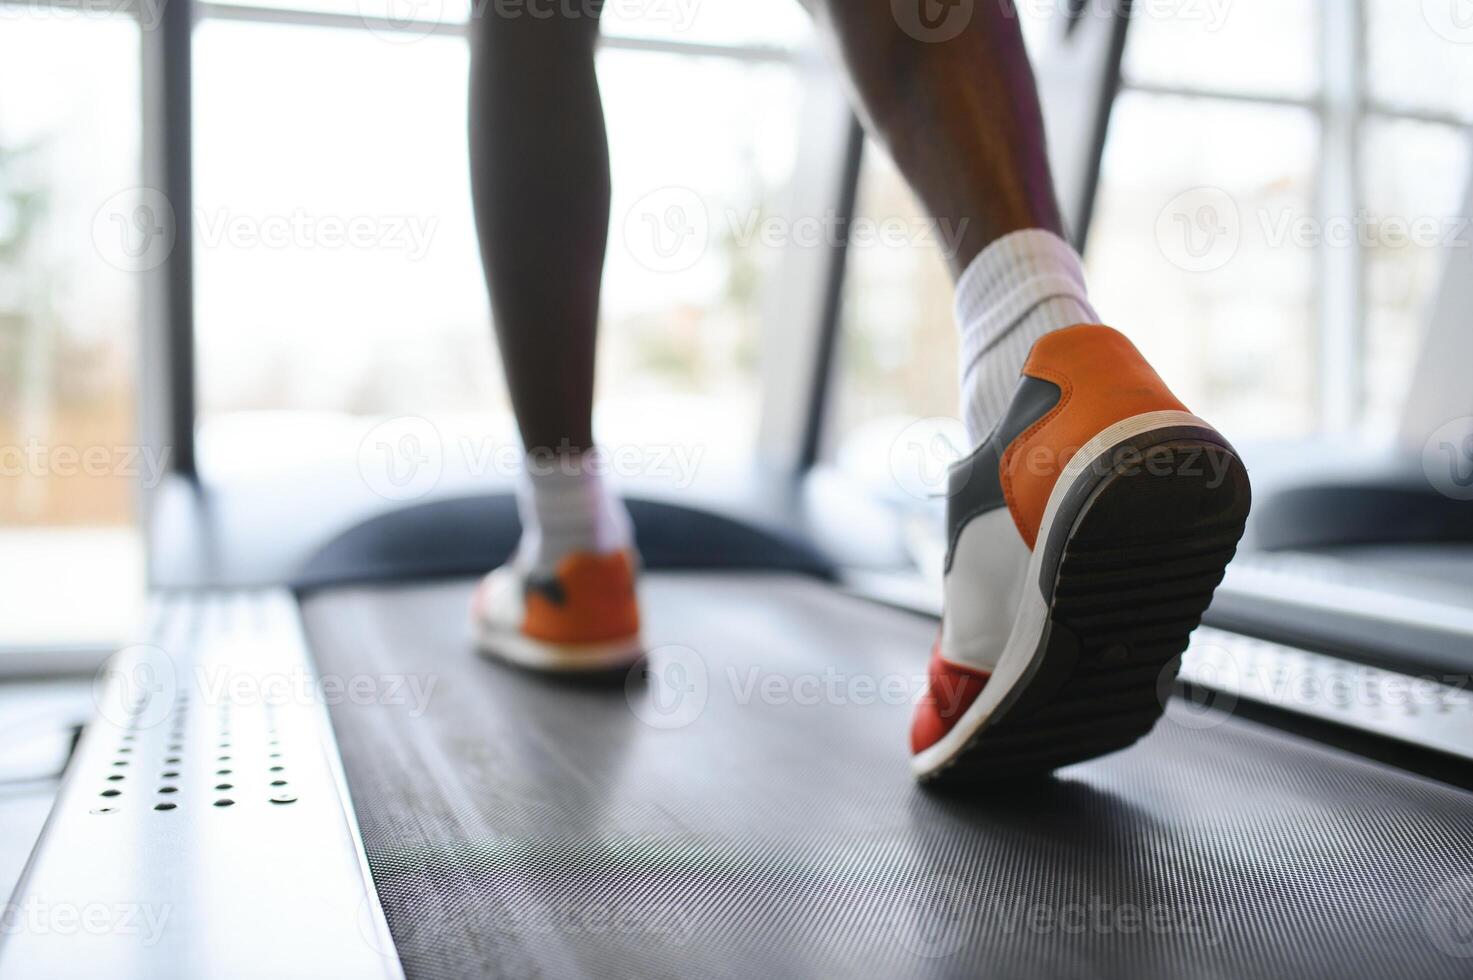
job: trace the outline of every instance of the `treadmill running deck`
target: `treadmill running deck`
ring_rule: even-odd
[[[324,678],[370,677],[376,699],[339,698],[331,713],[369,864],[406,973],[410,978],[507,977],[875,976],[1232,977],[1461,976],[1473,974],[1473,942],[1464,911],[1473,901],[1473,811],[1468,794],[1223,714],[1175,705],[1154,733],[1131,750],[1068,769],[1034,786],[988,786],[965,798],[920,790],[907,775],[906,731],[936,623],[841,595],[822,584],[793,576],[649,575],[645,595],[654,678],[593,684],[544,679],[476,657],[465,618],[471,582],[333,590],[308,598],[303,608],[310,644]]]

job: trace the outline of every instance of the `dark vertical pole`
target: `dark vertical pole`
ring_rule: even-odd
[[[799,458],[799,472],[809,470],[818,460],[826,419],[840,324],[850,236],[849,227],[855,214],[865,135],[863,127],[858,118],[852,117],[847,141],[836,210],[837,223],[842,230],[833,250],[827,278],[822,318],[818,324],[819,336],[814,359],[814,373]]]
[[[169,450],[172,471],[191,479],[196,473],[194,430],[196,405],[194,344],[191,51],[193,14],[192,0],[158,0],[140,5],[143,114],[143,184],[162,193],[174,211],[174,243],[165,261],[145,275],[140,409],[145,442]]]
[[[1092,219],[1101,175],[1104,147],[1113,106],[1120,90],[1123,60],[1133,0],[1119,0],[1114,10],[1108,59],[1101,81],[1101,89],[1094,121],[1089,164],[1080,204],[1078,224],[1073,230],[1073,246],[1083,255]]]

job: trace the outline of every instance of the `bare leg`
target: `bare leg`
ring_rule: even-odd
[[[817,21],[838,45],[869,133],[886,147],[932,217],[966,224],[956,254],[947,257],[958,275],[986,245],[1008,233],[1026,228],[1062,232],[1048,168],[1040,109],[1017,14],[1010,0],[977,0],[965,30],[948,41],[924,41],[906,33],[885,0],[803,0]]]
[[[477,228],[507,382],[527,452],[579,452],[593,446],[591,424],[596,329],[610,202],[609,158],[602,107],[593,65],[598,26],[595,6],[581,5],[550,17],[501,14],[490,4],[471,24],[473,52],[470,87],[470,150]]]
[[[970,6],[938,8],[946,17],[966,16],[965,26],[947,39],[928,38],[920,18],[903,25],[905,7],[880,0],[803,0],[840,52],[869,133],[886,147],[927,210],[957,240],[946,256],[957,282],[956,309],[961,338],[962,410],[971,440],[979,444],[1006,410],[1020,371],[1036,340],[1050,331],[1099,319],[1087,300],[1080,259],[1064,239],[1047,158],[1040,105],[1013,0],[977,0]],[[938,0],[903,0],[934,14]]]

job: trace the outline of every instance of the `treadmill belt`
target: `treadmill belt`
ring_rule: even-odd
[[[906,769],[910,709],[936,630],[935,622],[847,597],[816,581],[780,575],[649,575],[646,582],[647,634],[669,685],[567,683],[488,662],[473,655],[466,616],[471,581],[321,591],[302,605],[311,646],[325,682],[345,684],[330,710],[373,876],[407,977],[943,977],[1468,977],[1473,966],[1467,911],[1473,892],[1473,808],[1466,793],[1220,713],[1175,705],[1153,734],[1131,750],[1070,768],[1036,784],[950,797],[916,787]],[[649,702],[676,689],[685,700]]]

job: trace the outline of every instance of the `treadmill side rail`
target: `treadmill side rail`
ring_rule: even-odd
[[[1400,673],[1210,627],[1200,627],[1194,634],[1180,673],[1181,681],[1216,692],[1197,707],[1228,712],[1239,697],[1279,709],[1464,759],[1473,760],[1473,693],[1466,689],[1466,675]]]
[[[0,924],[0,979],[206,977],[402,978],[402,970],[368,872],[324,700],[346,687],[322,684],[308,656],[294,599],[283,590],[165,595],[154,600],[147,642],[124,649],[100,673],[94,689],[99,711],[81,741],[37,847]]]

